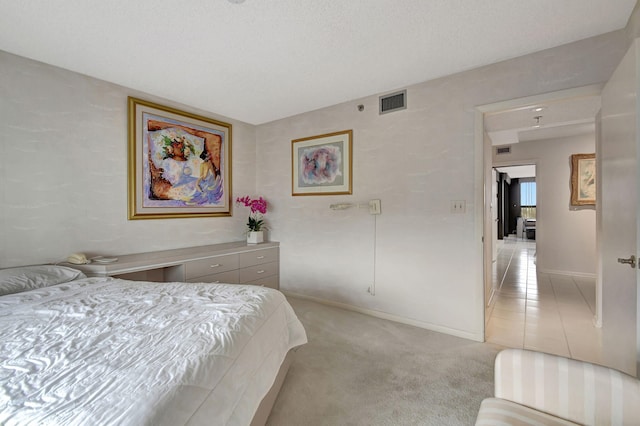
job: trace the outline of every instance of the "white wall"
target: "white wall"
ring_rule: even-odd
[[[512,150],[510,154],[496,156],[494,151],[493,161],[495,165],[521,164],[525,163],[536,164],[537,200],[537,218],[536,233],[537,267],[538,271],[577,275],[596,276],[596,237],[595,206],[574,207],[570,205],[570,195],[571,155],[581,153],[595,153],[595,133],[585,135],[538,141],[523,142],[512,145]]]
[[[64,260],[68,253],[75,251],[113,255],[205,244],[243,239],[245,216],[239,213],[233,217],[217,218],[127,221],[127,96],[131,95],[229,122],[233,125],[233,194],[253,194],[255,190],[255,127],[206,112],[197,110],[68,71],[0,51],[0,191],[0,267]]]
[[[410,323],[467,337],[482,339],[483,294],[482,277],[482,186],[482,149],[474,145],[475,106],[606,81],[626,49],[628,41],[624,32],[620,31],[455,75],[408,87],[408,109],[381,116],[377,113],[377,95],[258,126],[257,132],[257,190],[276,206],[272,221],[272,237],[281,242],[281,288],[288,291],[401,318]],[[353,128],[354,140],[353,196],[297,197],[291,196],[291,139]],[[360,201],[382,198],[382,215],[375,219],[362,210],[333,211],[327,206],[338,201]],[[467,200],[466,214],[451,214],[450,200]],[[376,276],[376,296],[366,293]],[[365,112],[358,112],[357,104],[364,104]],[[377,241],[374,261],[374,237]]]

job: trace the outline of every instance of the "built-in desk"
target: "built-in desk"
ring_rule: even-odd
[[[116,256],[118,261],[106,264],[92,263],[84,265],[70,265],[90,276],[111,276],[125,279],[164,282],[205,282],[261,285],[277,289],[279,288],[279,242],[271,242],[256,244],[248,244],[244,241],[211,245]]]

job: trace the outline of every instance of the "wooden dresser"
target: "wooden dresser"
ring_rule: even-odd
[[[256,244],[248,244],[244,241],[220,244],[118,256],[118,262],[105,264],[95,263],[83,265],[69,265],[80,270],[89,276],[111,276],[126,279],[162,282],[164,281],[224,283],[261,285],[277,289],[279,288],[279,243],[271,242]]]

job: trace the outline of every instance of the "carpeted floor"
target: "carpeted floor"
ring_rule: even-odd
[[[476,342],[360,314],[301,299],[288,298],[306,330],[310,342],[297,350],[286,379],[267,424],[273,426],[332,425],[473,425],[481,400],[493,394],[493,363],[500,346]]]

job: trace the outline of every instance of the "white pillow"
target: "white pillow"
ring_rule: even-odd
[[[6,295],[54,285],[63,283],[86,277],[81,271],[66,267],[54,265],[37,265],[4,269],[0,269],[0,295]]]

